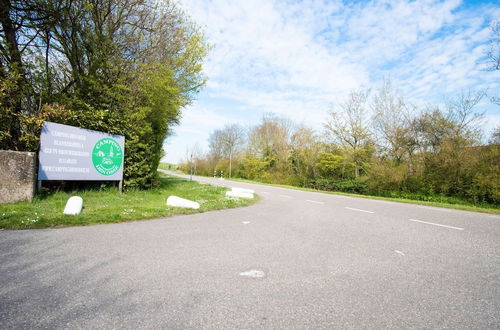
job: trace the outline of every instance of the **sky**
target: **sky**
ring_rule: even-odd
[[[272,112],[313,128],[320,134],[328,113],[341,103],[351,90],[362,88],[377,89],[386,79],[412,104],[422,107],[431,104],[440,105],[462,91],[486,89],[497,94],[500,89],[500,71],[484,71],[482,65],[490,34],[489,24],[500,17],[500,6],[493,1],[426,0],[406,1],[266,0],[180,0],[181,7],[204,30],[207,40],[213,47],[203,65],[208,82],[191,105],[184,109],[181,122],[164,144],[166,155],[162,160],[176,164],[186,158],[186,149],[195,146],[207,152],[209,133],[230,123],[237,123],[247,127],[258,124],[264,113]],[[484,127],[486,134],[500,124],[500,106],[491,104],[486,98],[477,107],[477,111],[484,111],[486,116]]]

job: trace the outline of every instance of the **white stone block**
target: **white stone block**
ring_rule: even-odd
[[[231,190],[226,192],[226,197],[233,197],[240,198],[253,199],[254,197],[253,193],[243,192]]]
[[[196,202],[185,199],[175,196],[169,196],[166,203],[169,206],[180,207],[187,208],[198,209],[200,208],[200,204]]]
[[[232,191],[236,191],[246,193],[254,194],[255,192],[254,190],[250,189],[236,187],[232,187]]]
[[[64,210],[63,213],[67,215],[76,215],[80,214],[81,211],[83,206],[83,200],[81,197],[77,196],[73,196],[69,198],[67,202]]]

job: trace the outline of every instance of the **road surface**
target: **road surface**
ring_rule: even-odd
[[[0,232],[0,329],[61,328],[246,329],[491,329],[500,327],[500,216],[302,191],[209,178],[196,178],[202,182],[255,189],[262,199],[249,207],[160,219],[84,227]]]

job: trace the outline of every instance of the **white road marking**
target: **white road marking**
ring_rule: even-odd
[[[288,198],[293,198],[291,196],[285,195],[280,195],[282,194],[278,195],[281,197]]]
[[[324,202],[317,201],[311,200],[305,200],[312,203],[320,204],[324,204]]]
[[[443,227],[458,230],[464,230],[464,228],[457,227],[451,226],[440,224],[429,222],[424,221],[415,219],[409,219],[409,221],[417,222],[431,225]]]
[[[259,193],[266,194],[271,194],[268,192],[263,192],[265,191]]]
[[[245,277],[256,278],[261,278],[265,277],[265,273],[263,271],[259,270],[251,269],[253,270],[244,271],[246,272],[242,272],[238,275]]]
[[[405,256],[405,255],[402,251],[396,250],[393,251],[403,256]]]
[[[250,224],[250,221],[244,221],[241,223],[245,225]]]
[[[376,212],[374,212],[365,210],[354,208],[348,207],[344,207],[347,209],[357,211],[368,213],[372,214]]]

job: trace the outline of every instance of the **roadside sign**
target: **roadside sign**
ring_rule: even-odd
[[[102,132],[44,121],[40,138],[40,143],[38,180],[62,180],[93,181],[119,181],[123,180],[124,144],[125,140],[124,136],[109,134]]]

